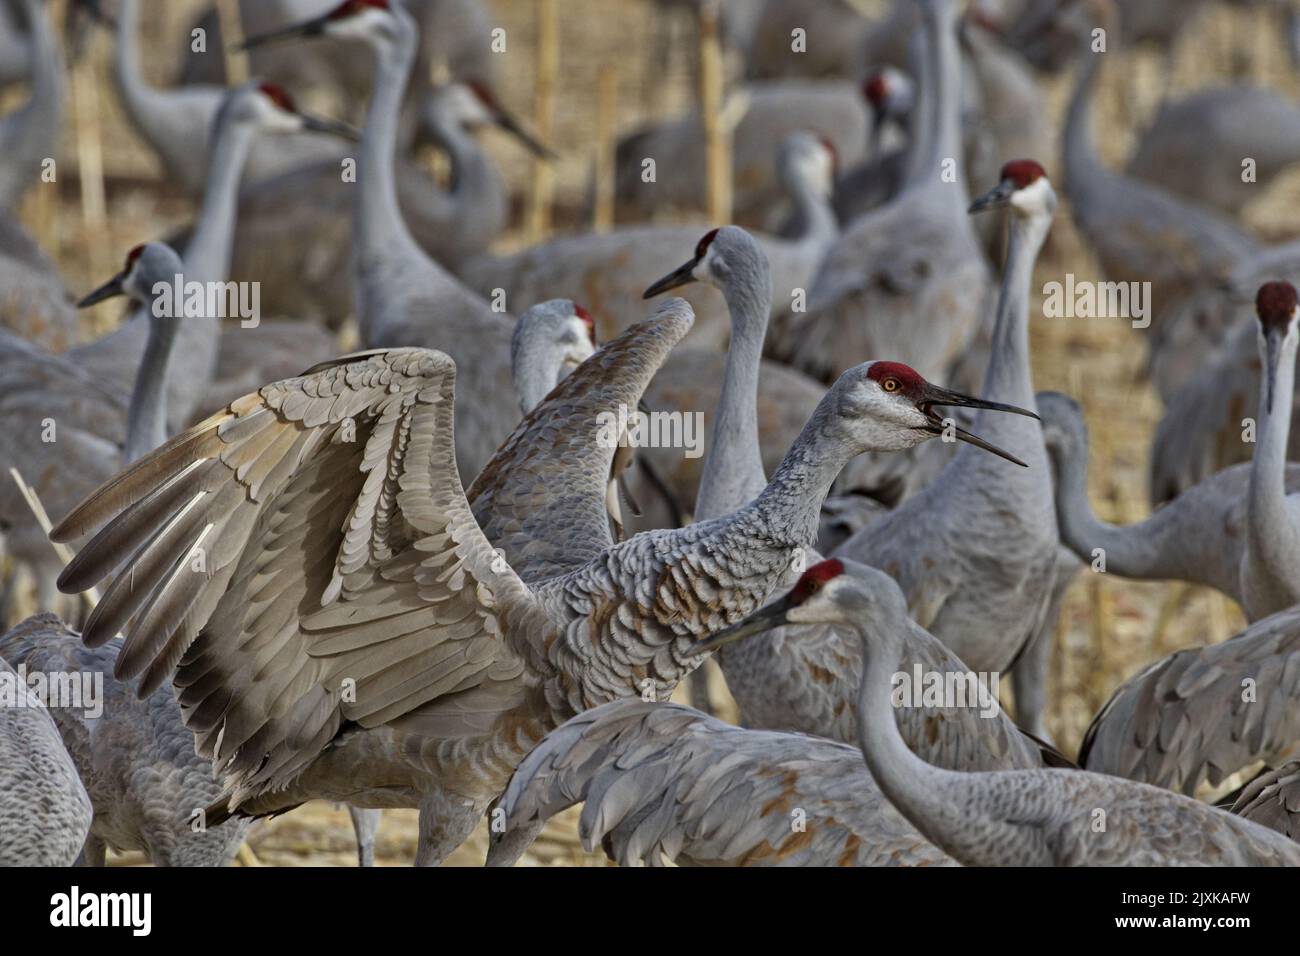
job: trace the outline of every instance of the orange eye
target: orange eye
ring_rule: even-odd
[[[900,383],[895,379],[891,378],[883,379],[882,388],[887,392],[896,392],[900,387]]]

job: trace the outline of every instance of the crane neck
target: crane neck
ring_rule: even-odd
[[[1101,69],[1103,57],[1110,54],[1094,51],[1090,39],[1082,53],[1074,88],[1069,103],[1064,127],[1063,140],[1064,165],[1067,182],[1072,194],[1077,190],[1086,189],[1090,181],[1106,171],[1097,154],[1090,123],[1091,103]],[[1115,31],[1107,31],[1108,44]]]
[[[853,607],[852,624],[862,642],[864,667],[857,700],[858,741],[867,767],[886,798],[924,835],[942,849],[961,842],[960,828],[970,825],[960,801],[955,799],[964,784],[957,774],[926,763],[909,749],[898,727],[893,691],[907,636],[913,626],[906,612],[901,593],[881,602],[865,602]]]
[[[910,167],[904,191],[928,187],[941,178],[946,160],[954,164],[956,182],[944,184],[955,187],[949,191],[956,201],[964,202],[966,194],[962,148],[960,105],[961,75],[961,56],[956,33],[956,12],[950,0],[927,0],[922,6],[924,38],[924,84],[922,88],[922,115],[925,145],[919,154],[919,162]]]
[[[392,42],[376,48],[376,66],[374,87],[363,134],[357,171],[359,182],[355,212],[355,257],[360,264],[397,256],[414,257],[437,268],[419,247],[406,226],[398,200],[395,169],[399,141],[401,108],[417,50],[416,28],[409,15],[399,4],[389,8],[400,26]]]
[[[252,149],[256,133],[252,127],[237,120],[232,98],[228,96],[215,117],[211,140],[213,147],[209,160],[202,202],[193,233],[183,252],[182,258],[187,279],[205,282],[225,282],[229,276],[238,209],[239,189],[244,168]]]
[[[1275,568],[1291,567],[1300,553],[1300,532],[1287,506],[1286,476],[1290,421],[1294,405],[1296,355],[1300,337],[1300,330],[1294,322],[1278,345],[1272,403],[1269,409],[1267,374],[1261,376],[1258,439],[1251,465],[1248,496],[1249,547],[1265,564]],[[1267,372],[1269,357],[1261,347],[1262,366]],[[1292,587],[1300,586],[1300,582],[1293,582]]]
[[[767,481],[761,457],[761,447],[757,415],[758,383],[763,347],[772,301],[772,285],[767,259],[756,246],[751,268],[735,272],[723,290],[731,317],[732,333],[725,363],[720,397],[704,462],[695,507],[695,521],[702,521],[730,513],[756,498],[765,488]]]
[[[1011,208],[1006,257],[999,294],[989,359],[981,392],[982,397],[1031,409],[1035,407],[1029,340],[1029,311],[1034,267],[1051,226],[1055,197],[1046,181],[1040,180],[1033,188],[1042,204],[1031,209]],[[1029,464],[1030,469],[1016,469],[1017,476],[1032,481],[1046,481],[1046,460],[1040,423],[1026,417],[981,410],[975,417],[975,431],[986,439],[1005,448]],[[963,445],[958,454],[964,461],[962,467],[980,471],[996,468],[1000,476],[1007,477],[1002,463],[973,446]]]
[[[138,0],[120,0],[117,23],[116,40],[113,61],[113,73],[126,110],[136,128],[143,131],[150,129],[150,119],[154,112],[152,103],[160,93],[146,83],[140,70],[139,25],[139,13]]]
[[[767,485],[747,508],[753,509],[771,525],[790,528],[789,535],[810,547],[817,537],[820,511],[833,483],[848,462],[862,452],[871,449],[847,432],[837,409],[840,399],[838,387],[833,387],[822,400]]]
[[[783,186],[793,205],[795,230],[789,242],[821,248],[829,246],[839,234],[839,225],[832,207],[829,190],[821,187],[800,170],[794,170],[782,175]]]
[[[154,314],[152,301],[146,306],[149,328],[142,360],[138,368],[129,406],[123,464],[128,464],[148,454],[167,440],[167,392],[171,359],[178,334],[179,318]],[[205,321],[190,317],[187,321]]]
[[[41,161],[55,150],[63,122],[66,81],[61,46],[50,24],[45,5],[37,0],[23,0],[22,5],[30,30],[29,59],[31,66],[30,94],[26,103],[14,113],[0,121],[4,141],[11,154],[4,157],[6,168],[0,168],[0,210],[15,207],[34,180]]]

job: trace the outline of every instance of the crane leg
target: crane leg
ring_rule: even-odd
[[[421,867],[438,866],[469,837],[483,814],[484,806],[454,794],[439,790],[426,795],[419,804],[418,840],[415,865]]]
[[[376,835],[381,821],[382,810],[361,808],[347,805],[356,837],[358,854],[358,866],[363,867],[373,867]]]
[[[1054,595],[1038,628],[1013,668],[1011,675],[1018,726],[1046,742],[1053,743],[1046,724],[1047,686],[1053,655],[1056,649],[1058,625],[1064,589],[1060,589]]]

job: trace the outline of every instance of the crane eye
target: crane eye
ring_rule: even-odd
[[[882,388],[887,392],[895,392],[900,388],[900,384],[896,379],[888,378],[882,382]]]

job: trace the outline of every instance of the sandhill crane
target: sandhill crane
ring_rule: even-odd
[[[70,866],[76,858],[91,826],[92,805],[74,764],[44,703],[9,664],[0,658],[0,681],[7,685],[13,701],[0,709],[0,866]]]
[[[1074,441],[1061,445],[1056,508],[1062,541],[1089,563],[1104,555],[1106,573],[1145,579],[1181,579],[1213,587],[1236,599],[1252,621],[1300,602],[1300,548],[1295,539],[1300,533],[1294,494],[1300,491],[1300,467],[1286,462],[1297,347],[1300,341],[1296,290],[1287,282],[1263,284],[1257,296],[1259,354],[1265,373],[1260,387],[1257,440],[1251,465],[1238,465],[1214,475],[1184,493],[1137,525],[1119,528],[1097,521],[1086,497],[1087,434],[1080,417],[1074,423]]]
[[[266,386],[176,439],[93,495],[52,532],[61,541],[108,522],[65,570],[60,587],[78,591],[127,561],[86,625],[85,641],[94,646],[135,618],[115,672],[151,693],[179,663],[180,707],[202,753],[228,775],[230,811],[259,816],[320,796],[370,806],[421,805],[420,863],[437,862],[463,840],[520,758],[550,728],[585,707],[640,692],[664,696],[700,659],[680,657],[678,649],[757,605],[782,579],[796,549],[811,545],[822,500],[842,465],[861,451],[910,448],[942,430],[935,405],[993,405],[928,384],[897,363],[869,362],[848,372],[827,394],[760,498],[731,516],[688,528],[642,534],[611,547],[604,493],[617,442],[599,438],[600,416],[634,404],[657,365],[688,330],[693,316],[684,301],[674,299],[568,376],[521,424],[497,455],[513,465],[486,468],[469,493],[502,522],[472,516],[458,479],[451,431],[455,366],[445,354],[421,349],[378,350],[324,364],[302,377]],[[256,675],[245,666],[283,640],[284,667]],[[207,575],[176,573],[198,553],[209,561]],[[338,684],[345,675],[357,681],[355,701]],[[301,520],[269,520],[276,514],[300,514]],[[210,675],[191,685],[194,666]]]
[[[733,93],[724,110],[741,113],[732,134],[732,175],[736,191],[732,214],[737,223],[770,230],[776,226],[789,200],[773,160],[773,146],[800,131],[830,142],[843,168],[855,166],[863,157],[870,133],[861,93],[857,86],[841,81],[777,80],[748,84]],[[703,120],[698,110],[683,117],[637,130],[622,138],[616,148],[616,211],[620,221],[642,221],[671,208],[694,211],[705,208],[705,189],[700,172],[705,168],[706,154]],[[644,181],[646,159],[654,159],[654,182]]]
[[[1158,329],[1168,305],[1200,284],[1227,277],[1240,262],[1251,260],[1263,250],[1260,244],[1221,214],[1175,197],[1155,186],[1107,169],[1098,158],[1089,126],[1090,103],[1104,59],[1116,55],[1115,13],[1109,1],[1089,6],[1093,21],[1089,25],[1105,30],[1106,48],[1094,50],[1092,36],[1088,33],[1063,132],[1063,153],[1067,186],[1074,221],[1111,280],[1151,284],[1149,301],[1156,306],[1154,318]]]
[[[0,378],[6,385],[0,393],[0,421],[8,438],[0,452],[0,464],[7,480],[0,481],[0,508],[8,553],[30,568],[36,579],[40,607],[54,607],[59,562],[14,483],[8,479],[8,469],[16,466],[37,493],[50,516],[63,515],[125,463],[165,438],[166,381],[171,375],[169,356],[180,336],[176,326],[184,323],[168,315],[151,314],[134,388],[128,392],[113,389],[65,357],[49,354],[0,331]],[[173,250],[159,243],[133,248],[122,272],[82,301],[86,306],[114,294],[126,294],[139,303],[152,304],[156,282],[170,287],[182,267]]]
[[[888,803],[863,765],[860,751],[851,745],[799,734],[742,729],[682,705],[623,699],[583,712],[551,732],[520,764],[498,806],[505,811],[505,830],[494,834],[487,858],[490,866],[512,866],[547,818],[579,802],[584,802],[578,833],[588,853],[600,847],[620,865],[662,865],[665,858],[685,866],[953,866],[956,862],[928,842]]]
[[[887,575],[869,568],[850,575],[834,560],[812,567],[792,593],[702,643],[715,643],[737,633],[789,624],[831,624],[856,630],[866,662],[858,700],[859,741],[867,768],[886,797],[933,844],[965,865],[1300,865],[1300,846],[1274,831],[1187,797],[1144,784],[1083,770],[1047,769],[966,772],[947,770],[925,762],[910,749],[899,731],[892,691],[910,638],[922,629],[908,618],[905,596]]]
[[[1247,86],[1206,88],[1165,104],[1140,138],[1127,167],[1128,174],[1193,202],[1209,205],[1229,215],[1237,216],[1245,205],[1261,194],[1276,177],[1300,159],[1300,105],[1273,90]],[[1253,160],[1251,182],[1243,181],[1243,162]]]
[[[1241,633],[1222,643],[1181,650],[1147,667],[1119,687],[1091,723],[1080,748],[1079,763],[1091,769],[1193,794],[1204,781],[1216,786],[1226,778],[1261,761],[1275,767],[1300,753],[1300,610],[1292,608],[1251,624]]]
[[[950,0],[921,0],[927,45],[921,77],[920,116],[905,187],[890,203],[854,221],[828,251],[808,292],[805,312],[788,308],[774,317],[768,353],[828,382],[863,355],[891,353],[929,377],[942,373],[969,341],[990,290],[988,270],[965,212],[967,199],[962,171],[959,90],[961,69],[955,32],[956,17]]]
[[[595,352],[594,321],[587,311],[570,300],[558,299],[534,305],[521,315],[512,336],[511,359],[513,380],[521,410],[525,415],[544,400],[557,383]]]
[[[579,292],[588,308],[603,322],[626,322],[635,314],[648,278],[664,274],[680,262],[683,248],[691,248],[700,233],[698,225],[628,227],[605,233],[588,233],[557,238],[508,256],[482,256],[465,264],[462,274],[470,285],[488,296],[495,289],[503,289],[509,302],[531,302]],[[783,140],[777,151],[777,167],[782,181],[793,202],[804,232],[792,239],[765,236],[760,239],[771,269],[775,303],[783,306],[807,286],[819,260],[838,231],[829,203],[834,171],[834,155],[823,143],[809,134],[795,133]],[[685,296],[697,311],[697,326],[691,344],[716,347],[725,342],[729,322],[721,299],[710,292],[694,291]],[[598,330],[603,338],[617,329],[603,328]]]
[[[1300,761],[1291,761],[1281,767],[1260,775],[1246,788],[1232,808],[1233,812],[1249,820],[1269,827],[1300,842]]]
[[[213,149],[198,223],[183,251],[185,281],[205,283],[206,298],[229,277],[239,184],[247,161],[261,132],[290,136],[296,129],[315,128],[336,135],[353,135],[346,126],[298,112],[290,97],[279,87],[254,81],[224,92],[210,139]],[[208,314],[205,306],[203,315],[191,315],[179,326],[176,374],[169,377],[167,398],[169,433],[180,428],[210,399],[207,390],[220,361],[221,316]],[[149,326],[149,316],[135,315],[113,332],[93,342],[69,349],[68,359],[92,372],[104,386],[128,392],[137,373]],[[320,335],[305,329],[292,357],[296,367],[316,356],[305,350],[323,346]],[[284,354],[276,352],[268,335],[254,355],[269,367]],[[259,328],[240,328],[235,335],[259,338]],[[332,355],[335,350],[326,340],[324,357]],[[223,290],[221,301],[229,307],[230,298]],[[173,284],[178,272],[165,278]]]
[[[905,179],[908,156],[907,146],[891,143],[888,135],[892,127],[902,127],[909,138],[916,132],[909,127],[915,103],[914,85],[905,73],[891,67],[875,69],[863,82],[863,95],[870,108],[871,120],[866,151],[862,162],[852,167],[846,157],[846,170],[836,180],[833,196],[833,209],[839,222],[844,225],[885,202],[897,193]]]
[[[232,269],[233,278],[262,281],[263,308],[270,313],[318,319],[337,329],[351,311],[353,300],[351,261],[351,213],[357,185],[345,179],[339,163],[332,159],[300,167],[246,186],[241,193]],[[508,213],[507,190],[494,164],[470,133],[487,122],[505,129],[539,156],[546,153],[504,109],[486,86],[454,84],[421,94],[416,100],[423,135],[446,150],[451,160],[451,188],[443,190],[426,171],[402,156],[395,161],[399,207],[413,237],[436,261],[450,266],[484,250],[506,225]],[[297,241],[304,234],[314,237],[310,244]]]
[[[875,24],[865,18],[857,5],[841,0],[810,0],[797,4],[773,0],[763,0],[761,11],[754,20],[745,54],[745,72],[749,78],[795,77],[843,77],[852,75],[855,71],[863,38]],[[792,43],[793,32],[802,30],[807,43],[796,52]]]
[[[1024,468],[1009,468],[960,449],[930,486],[848,540],[837,553],[888,571],[901,584],[917,622],[946,642],[963,661],[980,671],[1006,671],[1040,625],[1052,583],[1043,570],[1052,565],[1057,545],[1049,467],[1039,422],[984,415],[982,423]],[[1031,408],[1034,400],[1029,351],[1029,300],[1034,263],[1051,226],[1057,198],[1041,166],[1030,159],[1006,163],[997,186],[971,206],[971,212],[1004,206],[1010,212],[1009,244],[983,392]]]
[[[0,212],[14,208],[27,189],[41,177],[46,159],[54,155],[64,116],[63,100],[66,88],[63,54],[47,15],[46,4],[41,0],[19,0],[29,26],[29,46],[32,56],[31,87],[28,101],[14,113],[0,119]]]
[[[28,673],[96,675],[102,682],[102,696],[95,702],[100,714],[63,706],[50,712],[95,810],[84,853],[87,865],[104,866],[106,848],[142,851],[157,866],[222,866],[232,861],[251,823],[231,820],[209,828],[200,814],[220,795],[221,784],[213,778],[211,762],[195,755],[192,736],[182,723],[175,697],[169,689],[139,701],[127,686],[111,677],[113,662],[122,644],[116,639],[94,650],[83,647],[80,636],[51,614],[39,614],[0,636],[0,655],[15,666],[24,665]]]
[[[122,104],[136,132],[157,155],[164,168],[168,182],[197,197],[204,190],[216,119],[228,90],[220,86],[186,86],[160,90],[148,84],[140,73],[141,58],[138,45],[139,0],[119,0],[114,59],[114,74]],[[260,142],[252,147],[248,162],[251,182],[327,155],[343,156],[337,138],[327,135],[332,129],[317,130],[311,121],[277,141]]]
[[[509,366],[513,321],[451,276],[422,250],[405,225],[398,202],[394,171],[401,100],[416,56],[418,37],[414,20],[401,2],[360,1],[344,3],[324,17],[283,29],[270,37],[255,37],[246,42],[252,49],[277,37],[345,36],[365,40],[374,55],[375,83],[358,159],[353,215],[353,288],[362,342],[373,348],[419,345],[444,347],[459,363],[463,401],[456,405],[458,460],[465,481],[473,477],[489,460],[518,419]],[[529,299],[529,303],[563,296],[566,292]]]

